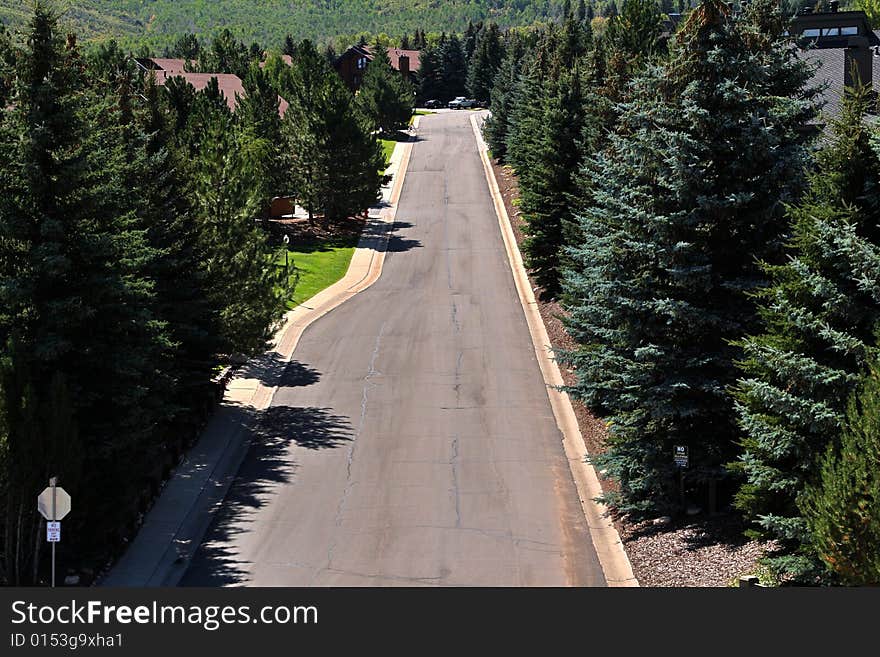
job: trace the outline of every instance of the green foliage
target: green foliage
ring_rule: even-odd
[[[735,381],[738,350],[730,343],[756,324],[755,312],[746,294],[766,280],[755,260],[777,257],[784,232],[783,209],[800,192],[805,155],[803,128],[814,112],[805,87],[810,73],[777,33],[770,48],[753,40],[749,20],[732,18],[723,2],[707,0],[692,12],[677,38],[668,63],[650,67],[634,79],[629,101],[618,106],[621,123],[606,149],[589,160],[587,168],[590,202],[580,221],[581,244],[569,251],[573,264],[565,277],[568,331],[582,347],[563,358],[577,370],[577,382],[569,391],[610,416],[609,450],[597,460],[620,483],[620,495],[610,500],[633,512],[677,509],[677,474],[672,459],[673,444],[689,445],[691,462],[685,482],[688,489],[725,475],[724,465],[732,455],[736,428],[727,389]]]
[[[256,63],[252,63],[242,82],[245,93],[244,97],[239,99],[235,114],[238,125],[249,129],[254,136],[261,140],[265,151],[263,159],[266,171],[258,180],[261,201],[265,204],[289,187],[290,168],[289,155],[283,145],[280,109],[281,100],[278,94],[279,83],[272,79],[279,74],[268,66],[262,70]],[[280,63],[287,68],[280,59],[276,57],[271,61]]]
[[[831,442],[818,465],[818,476],[816,482],[808,485],[798,503],[809,527],[811,546],[824,563],[844,584],[858,586],[880,586],[880,450],[880,377],[875,366],[850,399],[840,440]]]
[[[354,99],[340,78],[310,42],[300,44],[293,61],[289,86],[286,90],[291,106],[285,118],[284,129],[292,161],[292,182],[297,196],[311,216],[321,212],[329,223],[364,211],[376,202],[381,185],[384,162],[381,147],[367,125],[355,112]]]
[[[503,163],[507,158],[507,142],[511,124],[511,117],[516,105],[516,93],[525,47],[521,38],[513,32],[509,37],[506,44],[504,57],[500,63],[498,72],[494,78],[491,93],[490,115],[484,123],[483,134],[494,157]]]
[[[328,38],[357,31],[375,35],[382,33],[398,35],[419,29],[463,33],[469,22],[476,24],[490,17],[502,26],[525,25],[558,16],[564,0],[518,0],[511,2],[496,0],[468,0],[464,2],[437,2],[433,0],[413,0],[403,3],[392,0],[258,0],[194,0],[182,3],[177,0],[78,0],[65,12],[65,18],[83,38],[116,37],[127,45],[146,44],[159,51],[175,46],[179,38],[188,33],[214,37],[228,27],[238,40],[280,47],[288,32],[294,40],[310,39],[322,42]],[[17,26],[26,23],[28,12],[20,0],[0,0],[0,19]]]
[[[250,126],[236,127],[229,117],[220,112],[213,112],[205,125],[198,159],[194,168],[194,211],[200,224],[200,239],[204,241],[209,300],[219,309],[219,329],[226,351],[251,355],[264,351],[283,310],[283,296],[276,291],[287,286],[282,271],[275,267],[265,233],[259,228],[258,221],[265,208],[265,195],[261,193],[261,178],[266,174],[264,164],[270,151],[266,141],[256,136]]]
[[[166,339],[165,329],[153,312],[154,290],[146,273],[156,254],[150,249],[134,208],[122,203],[128,169],[124,143],[125,105],[93,93],[87,86],[77,49],[58,32],[53,14],[43,3],[37,3],[25,44],[18,49],[12,100],[0,125],[0,171],[4,192],[0,207],[0,337],[4,366],[3,378],[11,474],[16,488],[5,501],[5,573],[10,582],[35,582],[40,556],[31,549],[38,526],[32,514],[22,515],[19,505],[45,482],[49,474],[57,474],[78,494],[85,511],[73,521],[74,535],[91,521],[104,516],[111,522],[119,518],[100,498],[101,486],[79,487],[88,472],[103,471],[102,485],[117,486],[120,501],[130,500],[139,480],[137,467],[124,476],[123,463],[143,463],[145,441],[161,410],[150,386],[157,380],[155,362]]]
[[[504,57],[504,49],[499,28],[496,24],[490,23],[477,33],[474,52],[469,59],[466,83],[468,95],[473,98],[486,101],[491,101],[492,87]]]
[[[540,37],[530,53],[514,97],[514,106],[509,119],[503,152],[516,169],[520,183],[521,206],[526,223],[525,231],[528,236],[524,246],[527,262],[542,289],[542,296],[553,299],[560,291],[560,270],[566,227],[572,220],[572,209],[576,191],[575,178],[584,154],[576,145],[582,136],[588,111],[581,70],[590,38],[590,32],[569,15],[561,27],[551,26]],[[490,132],[495,130],[495,124],[490,124]]]
[[[414,98],[412,86],[401,74],[392,68],[386,48],[377,43],[372,47],[373,59],[368,65],[361,85],[357,94],[356,105],[367,119],[371,127],[383,134],[390,134],[407,127],[414,105]]]
[[[263,227],[267,200],[287,191],[292,181],[292,136],[280,127],[278,90],[302,100],[313,92],[323,122],[313,134],[316,152],[327,153],[325,188],[334,194],[317,199],[328,217],[338,217],[377,198],[381,152],[353,106],[353,98],[321,56],[315,79],[297,78],[286,65],[246,69],[245,93],[233,115],[215,80],[199,93],[180,77],[167,80],[164,87],[138,70],[120,46],[111,40],[83,55],[41,1],[24,34],[0,33],[0,182],[0,527],[0,577],[6,583],[35,584],[46,579],[41,524],[33,509],[33,496],[55,474],[78,500],[62,555],[71,566],[99,567],[131,532],[161,480],[201,428],[216,399],[215,367],[232,353],[256,354],[265,348],[293,290]],[[261,53],[223,35],[200,54],[235,70]]]
[[[816,480],[816,461],[840,430],[847,401],[872,351],[874,329],[880,317],[880,206],[877,201],[880,161],[869,130],[863,123],[869,100],[865,89],[846,96],[840,118],[833,126],[833,139],[817,156],[817,170],[810,178],[810,189],[803,201],[789,210],[793,231],[787,263],[764,266],[774,284],[756,293],[765,329],[743,340],[742,377],[736,388],[737,409],[743,433],[742,454],[734,467],[746,477],[736,501],[747,517],[756,522],[755,533],[781,541],[786,553],[775,565],[784,574],[800,578],[813,578],[819,566],[798,501],[806,483]]]

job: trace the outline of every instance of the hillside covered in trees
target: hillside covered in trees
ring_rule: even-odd
[[[563,11],[564,0],[452,0],[439,2],[435,0],[305,0],[192,0],[184,2],[173,0],[157,0],[146,2],[139,0],[71,0],[65,19],[73,24],[81,38],[88,39],[110,36],[131,44],[140,42],[160,48],[173,43],[182,33],[193,32],[206,36],[227,26],[240,39],[273,45],[289,33],[296,39],[307,38],[320,41],[333,36],[358,32],[400,34],[420,28],[430,31],[463,31],[469,22],[490,19],[504,26],[527,25],[539,20],[558,17]],[[22,25],[31,14],[31,7],[20,0],[0,0],[0,20],[11,25]]]

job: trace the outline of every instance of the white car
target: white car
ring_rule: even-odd
[[[459,109],[462,107],[462,103],[466,102],[467,98],[463,96],[459,96],[450,101],[447,106],[451,109]]]

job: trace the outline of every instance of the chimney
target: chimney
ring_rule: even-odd
[[[866,37],[859,36],[849,38],[847,46],[844,50],[844,85],[851,87],[855,86],[857,80],[867,87],[872,87],[872,53]]]
[[[409,78],[410,67],[409,56],[399,53],[398,62],[398,67],[400,72],[405,78]]]

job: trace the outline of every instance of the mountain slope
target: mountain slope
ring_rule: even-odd
[[[158,47],[172,43],[181,33],[194,32],[203,37],[227,27],[245,42],[257,41],[266,46],[276,46],[289,33],[297,39],[308,38],[319,41],[341,34],[384,33],[395,36],[421,28],[427,31],[463,31],[469,20],[491,19],[505,26],[527,24],[548,16],[558,16],[564,0],[60,0],[56,5],[82,38],[93,39],[111,36],[129,44],[143,43]],[[28,18],[30,0],[0,0],[0,21],[14,26],[21,25]]]

